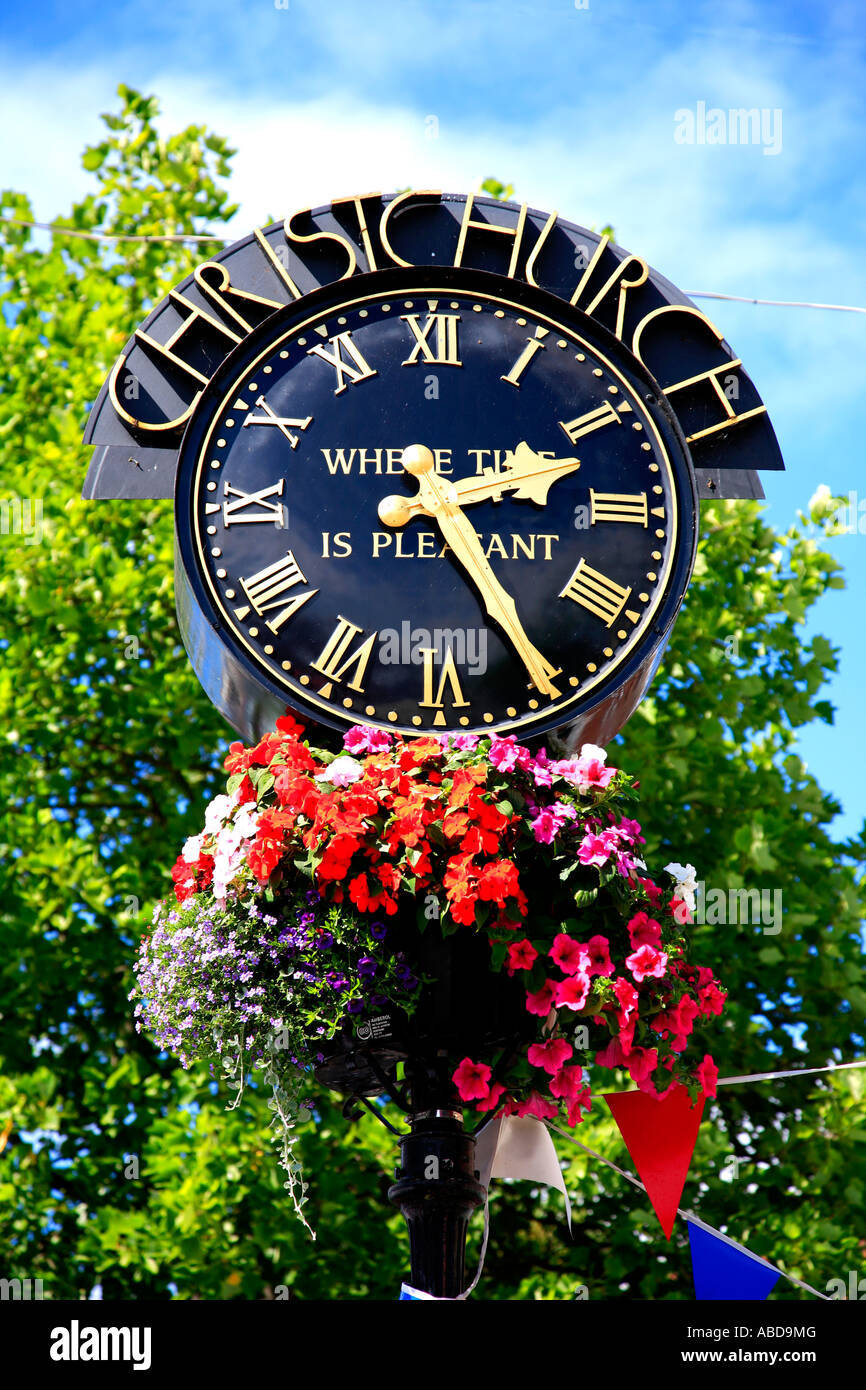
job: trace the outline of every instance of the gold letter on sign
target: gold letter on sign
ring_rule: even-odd
[[[514,241],[507,276],[513,278],[517,264],[526,220],[527,206],[525,202],[521,205],[516,227],[508,227],[475,219],[471,217],[474,201],[474,194],[469,194],[466,199],[457,248],[453,264],[456,268],[461,266],[467,235],[470,228],[487,233],[502,234],[512,237]]]
[[[419,199],[441,199],[441,192],[437,190],[413,190],[409,189],[397,196],[383,209],[379,225],[379,235],[384,251],[395,264],[402,267],[410,267],[413,263],[405,259],[394,250],[389,238],[388,224],[393,213],[408,200]]]
[[[668,397],[675,392],[705,381],[710,384],[724,411],[724,419],[687,437],[687,443],[691,444],[743,421],[766,412],[766,407],[762,405],[738,414],[734,410],[718,378],[719,374],[741,366],[741,359],[731,359],[703,372],[663,388],[664,394]],[[702,312],[692,306],[682,305],[666,305],[652,311],[637,325],[632,342],[632,352],[651,371],[655,371],[641,354],[641,340],[644,330],[649,323],[665,314],[680,313],[694,317],[708,328],[718,344],[722,341],[722,333]]]
[[[222,335],[235,345],[242,341],[242,336],[232,330],[204,310],[198,307],[177,290],[171,289],[169,296],[177,311],[181,313],[179,306],[190,313],[188,317],[181,316],[181,321],[165,342],[161,343],[140,328],[136,330],[135,337],[176,369],[191,377],[203,386],[208,384],[209,378],[177,354],[174,349],[186,333],[201,323],[206,323],[213,330]],[[197,400],[198,394],[184,412],[175,419],[158,424],[147,423],[133,417],[119,402],[116,389],[118,378],[126,359],[121,356],[115,366],[109,385],[109,394],[112,404],[120,417],[128,423],[141,430],[156,432],[174,429],[187,420]]]

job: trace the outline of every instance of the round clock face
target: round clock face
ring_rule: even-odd
[[[684,441],[658,388],[625,348],[587,316],[545,293],[481,272],[420,269],[371,274],[332,285],[273,315],[233,351],[202,396],[181,447],[176,511],[180,557],[200,609],[267,693],[331,726],[368,723],[412,734],[430,730],[514,731],[525,737],[568,723],[634,672],[670,628],[689,577],[695,547],[695,502]]]

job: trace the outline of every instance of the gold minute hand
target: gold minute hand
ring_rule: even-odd
[[[521,441],[514,451],[508,452],[500,470],[484,469],[480,475],[462,479],[454,484],[459,504],[464,505],[488,499],[499,501],[505,492],[510,492],[518,499],[532,500],[541,505],[546,505],[549,488],[554,482],[579,468],[580,460],[574,457],[557,459],[545,457],[532,450],[526,441]]]
[[[525,665],[535,688],[554,699],[560,694],[551,678],[559,673],[531,643],[518,618],[514,599],[500,584],[486,558],[476,533],[461,508],[456,485],[435,473],[433,453],[424,446],[414,445],[403,451],[402,466],[418,480],[419,492],[415,499],[387,497],[379,504],[379,516],[383,524],[393,527],[402,526],[414,515],[425,514],[434,518],[450,548],[479,590],[487,611],[503,628]]]
[[[507,453],[501,469],[484,469],[477,476],[464,478],[451,485],[459,505],[463,506],[486,500],[500,501],[504,492],[511,492],[517,500],[528,499],[545,506],[549,489],[553,482],[580,468],[580,460],[572,457],[557,459],[538,454],[523,440],[514,450]],[[415,498],[409,499],[391,497],[386,500],[393,515],[402,517],[400,521],[388,521],[388,525],[402,525],[415,516],[432,514],[424,499],[426,495],[419,491]]]

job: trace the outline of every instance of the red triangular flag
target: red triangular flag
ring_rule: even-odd
[[[693,1107],[688,1091],[683,1085],[670,1091],[662,1100],[638,1090],[604,1095],[667,1238],[670,1239],[704,1109],[705,1097],[701,1096]]]

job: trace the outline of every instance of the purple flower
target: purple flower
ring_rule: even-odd
[[[349,983],[348,979],[343,975],[337,971],[331,971],[326,974],[326,981],[335,992],[339,992],[348,987]]]
[[[363,1000],[357,998],[348,1001],[346,1008],[349,1013],[356,1014],[361,1012],[364,1006]]]
[[[330,949],[334,943],[334,937],[329,931],[322,931],[315,941],[316,947],[320,950]]]
[[[382,921],[375,921],[370,926],[370,933],[375,940],[383,940],[387,933],[387,927]]]
[[[374,958],[367,956],[362,956],[358,962],[358,974],[363,978],[370,979],[376,974],[377,968],[377,963]]]

